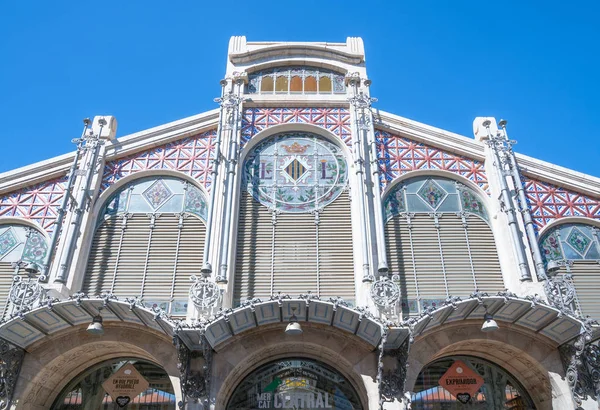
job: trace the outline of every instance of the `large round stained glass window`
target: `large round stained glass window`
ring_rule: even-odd
[[[278,360],[260,367],[251,373],[237,386],[228,403],[227,410],[274,409],[331,409],[356,410],[363,409],[357,393],[346,378],[334,369],[322,363],[313,360],[300,358]]]
[[[336,199],[347,185],[347,166],[343,153],[339,147],[314,134],[297,132],[281,134],[264,141],[252,150],[244,163],[244,186],[256,200],[267,207],[285,212],[307,212],[324,207]]]

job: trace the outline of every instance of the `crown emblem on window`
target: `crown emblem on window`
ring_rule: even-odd
[[[296,140],[292,145],[282,145],[283,149],[289,154],[300,154],[305,153],[309,145],[303,145],[299,144]]]

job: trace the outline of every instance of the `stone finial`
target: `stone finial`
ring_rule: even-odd
[[[247,41],[245,36],[232,36],[230,39],[228,49],[228,54],[230,55],[235,54],[239,54],[243,53],[247,51]]]

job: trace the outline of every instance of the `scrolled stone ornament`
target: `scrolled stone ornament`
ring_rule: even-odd
[[[399,301],[400,295],[400,289],[397,284],[392,281],[387,277],[382,277],[373,283],[371,287],[370,294],[372,299],[378,306],[385,307],[390,307],[394,305]]]

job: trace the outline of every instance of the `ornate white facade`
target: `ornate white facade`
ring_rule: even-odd
[[[217,109],[117,139],[117,120],[105,115],[86,122],[75,152],[0,175],[0,296],[5,303],[0,324],[1,408],[45,409],[180,408],[247,409],[262,408],[435,409],[439,408],[532,409],[597,408],[600,399],[597,322],[600,317],[600,179],[515,153],[504,121],[478,117],[473,121],[474,138],[455,134],[382,111],[370,93],[362,39],[349,37],[345,43],[248,42],[245,37],[232,37]],[[128,362],[151,384],[145,391],[110,397],[101,385]],[[291,322],[300,324],[302,334],[284,332]],[[85,331],[93,320],[101,335]]]

